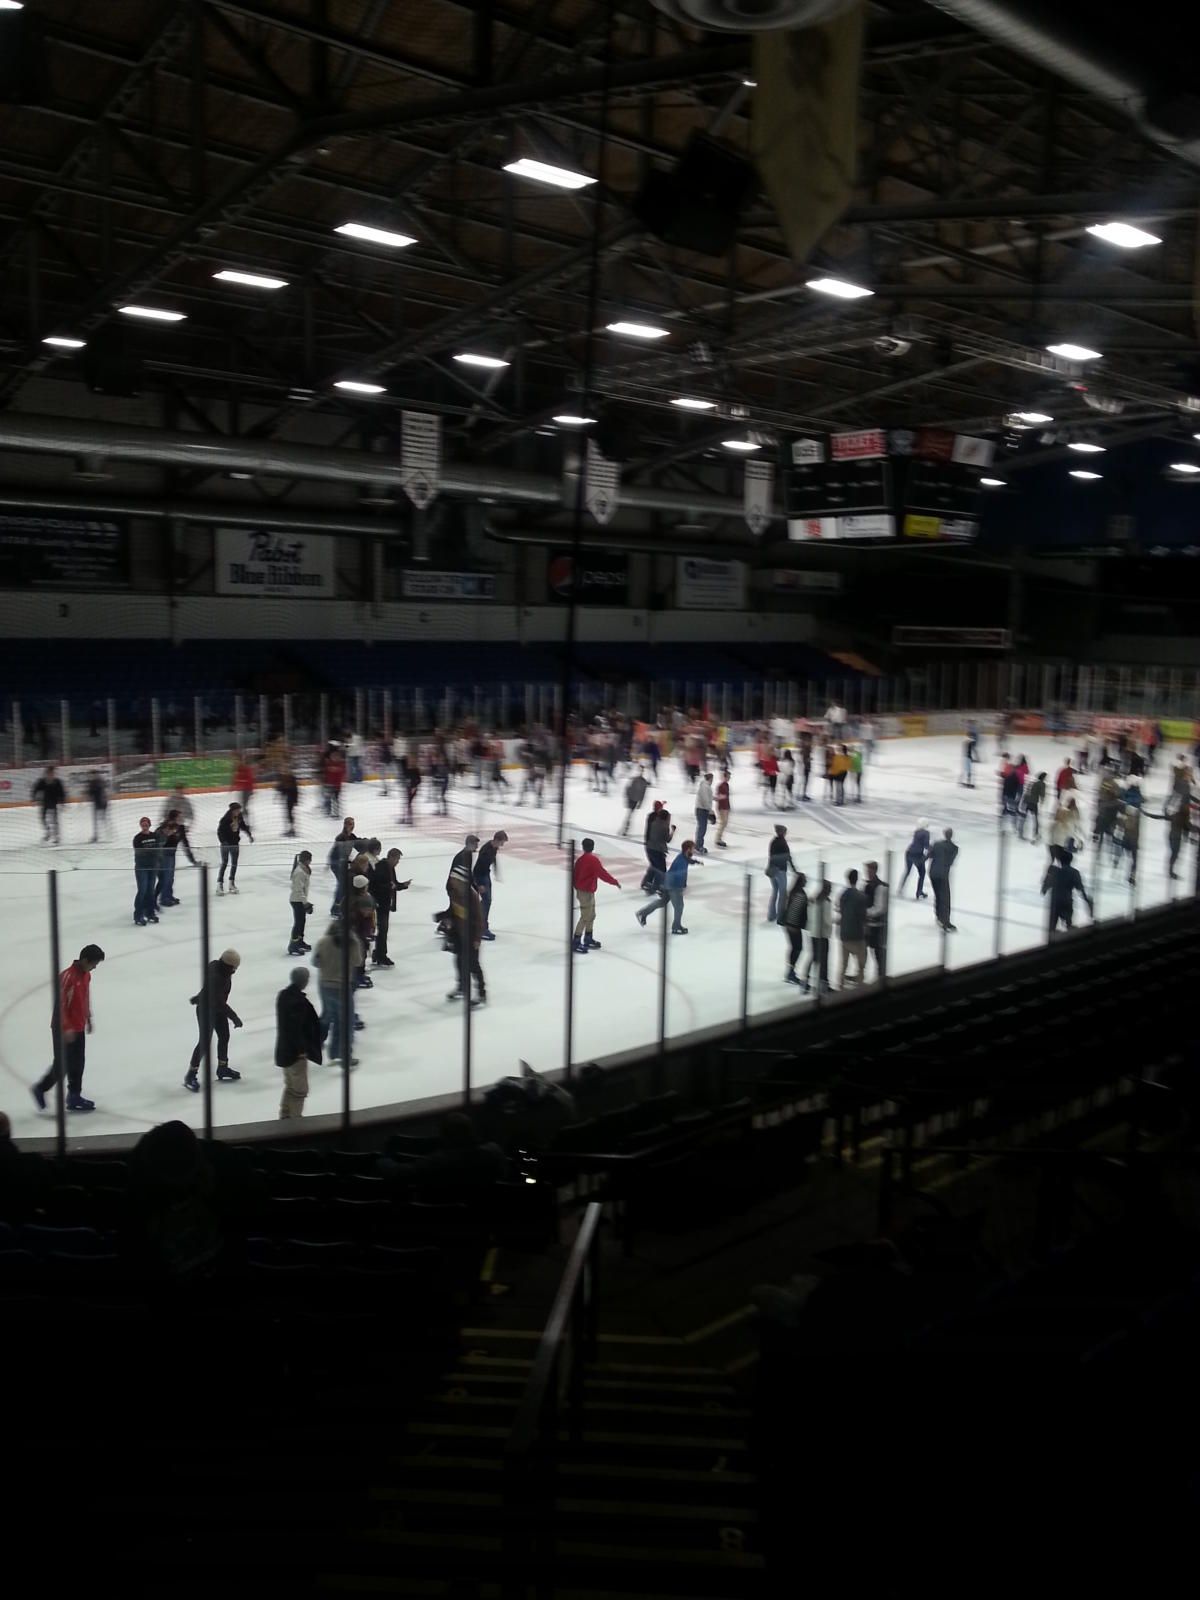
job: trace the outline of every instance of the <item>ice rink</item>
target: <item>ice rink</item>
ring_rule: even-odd
[[[837,893],[849,868],[892,854],[892,891],[903,870],[903,848],[921,817],[935,833],[951,825],[961,851],[952,876],[954,932],[945,941],[951,967],[981,961],[1046,941],[1045,847],[1008,837],[1001,890],[995,743],[988,737],[974,790],[960,787],[960,738],[893,740],[879,746],[865,776],[863,803],[827,804],[814,777],[814,802],[784,814],[765,808],[751,754],[736,758],[727,844],[692,871],[685,914],[688,936],[666,938],[668,1037],[738,1020],[741,1011],[743,911],[747,882],[751,901],[749,1011],[754,1018],[814,1004],[785,982],[785,936],[764,919],[770,886],[763,873],[773,823],[786,823],[795,864],[814,882],[823,866]],[[20,1139],[54,1135],[53,1115],[36,1111],[28,1087],[49,1063],[51,996],[46,870],[58,868],[63,964],[86,942],[99,942],[108,957],[93,979],[94,1035],[88,1040],[85,1091],[98,1110],[69,1120],[70,1138],[136,1133],[171,1117],[201,1125],[203,1100],[181,1087],[196,1028],[189,998],[200,986],[198,878],[181,856],[175,891],[182,903],[145,928],[133,926],[132,838],[141,814],[162,815],[159,800],[121,800],[112,805],[112,843],[90,844],[90,812],[69,806],[60,847],[42,846],[37,815],[28,807],[0,810],[0,858],[8,934],[0,1015],[0,1101]],[[508,794],[495,801],[467,786],[450,790],[450,815],[439,819],[422,793],[414,827],[398,825],[399,802],[371,781],[347,788],[343,812],[355,816],[358,833],[404,850],[399,876],[413,879],[392,920],[390,950],[396,965],[357,998],[367,1028],[356,1036],[355,1111],[462,1091],[462,1005],[447,1002],[454,966],[433,936],[431,914],[443,905],[448,863],[468,832],[508,831],[490,919],[498,938],[481,949],[490,1003],[473,1014],[472,1083],[478,1088],[514,1070],[522,1057],[544,1071],[563,1067],[568,891],[555,807],[516,806],[518,773]],[[285,839],[277,797],[264,790],[251,807],[256,840],[242,849],[238,896],[211,901],[211,951],[235,946],[243,957],[231,1000],[246,1025],[232,1036],[231,1060],[242,1082],[214,1085],[214,1121],[223,1127],[277,1117],[281,1077],[273,1063],[274,997],[289,973],[289,871],[296,848],[314,851],[312,944],[327,925],[333,881],[325,862],[338,824],[324,817],[310,788],[303,792],[297,840]],[[657,1037],[662,915],[639,928],[642,812],[622,839],[624,775],[605,796],[592,792],[590,771],[577,766],[568,780],[566,836],[590,834],[622,890],[599,885],[596,930],[603,949],[575,958],[574,1060],[578,1065],[653,1043]],[[1196,869],[1194,846],[1186,845],[1176,882],[1167,879],[1165,823],[1146,820],[1137,885],[1089,848],[1078,861],[1103,921],[1192,892]],[[942,943],[930,900],[917,903],[912,878],[903,898],[892,892],[890,970],[898,974],[938,965]],[[676,843],[695,832],[692,798],[677,762],[669,761],[646,800],[666,800],[679,826]],[[193,848],[216,867],[216,824],[229,796],[194,795]],[[1053,778],[1070,745],[1047,737],[1019,736],[1011,747]],[[339,1069],[313,1067],[307,1115],[337,1112],[342,1102]],[[1161,812],[1171,757],[1165,754],[1144,784],[1148,810]],[[1079,806],[1090,829],[1097,778],[1082,778]]]

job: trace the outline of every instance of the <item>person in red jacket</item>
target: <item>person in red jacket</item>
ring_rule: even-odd
[[[574,865],[573,882],[580,914],[575,927],[572,952],[582,954],[602,946],[592,936],[595,917],[595,898],[598,882],[602,880],[620,889],[620,884],[605,868],[595,853],[595,840],[585,837],[582,842],[582,851]]]
[[[1075,790],[1076,786],[1075,778],[1076,774],[1069,756],[1065,761],[1063,766],[1056,775],[1056,792],[1060,798],[1067,792]]]
[[[39,1110],[45,1110],[47,1093],[58,1083],[61,1069],[65,1065],[68,1089],[66,1100],[67,1109],[76,1112],[89,1112],[95,1109],[94,1102],[83,1098],[81,1091],[85,1060],[85,1037],[93,1031],[90,1003],[91,974],[106,957],[99,945],[89,944],[81,950],[78,958],[60,974],[58,992],[51,1022],[54,1056],[51,1066],[31,1091]]]
[[[256,771],[253,757],[241,757],[237,763],[233,776],[233,788],[239,793],[244,819],[249,820],[250,807],[256,784]]]

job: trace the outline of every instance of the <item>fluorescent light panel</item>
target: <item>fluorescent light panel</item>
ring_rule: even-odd
[[[1097,480],[1101,478],[1101,474],[1090,470],[1082,469],[1071,469],[1069,475],[1076,479],[1089,480]]]
[[[593,184],[596,180],[587,174],[526,157],[506,164],[503,170],[511,174],[568,190],[578,190]]]
[[[480,353],[468,352],[461,352],[454,355],[453,359],[460,364],[495,370],[505,368],[510,365],[509,361],[495,356]]]
[[[609,332],[627,337],[648,340],[655,340],[667,336],[670,330],[650,324],[626,320],[618,320],[606,325]]]
[[[47,336],[41,341],[43,344],[63,349],[74,350],[85,348],[87,341],[67,336]],[[0,9],[7,9],[1,5]]]
[[[393,248],[404,248],[417,242],[415,237],[404,234],[354,222],[348,222],[333,229],[336,233],[355,239],[387,246]]]
[[[1046,348],[1048,352],[1063,359],[1081,362],[1091,361],[1102,357],[1102,353],[1083,346],[1068,342],[1048,345]]]
[[[749,439],[728,439],[722,441],[722,447],[728,450],[743,453],[750,453],[758,450],[761,446],[756,442]]]
[[[699,412],[709,411],[716,408],[716,401],[686,396],[672,399],[671,404],[676,407],[681,409]]]
[[[120,314],[141,319],[173,323],[186,320],[186,314],[153,307],[132,304],[121,306],[117,308]]]
[[[805,286],[814,291],[837,298],[852,300],[872,296],[874,291],[863,286],[832,276],[824,276],[807,281]]]
[[[268,290],[277,290],[288,286],[287,280],[231,269],[224,269],[213,274],[214,280]]]
[[[569,413],[562,413],[554,416],[552,420],[558,425],[566,427],[584,427],[593,425],[597,419],[582,415]]]
[[[1017,411],[1011,414],[1016,421],[1030,425],[1049,424],[1055,419],[1049,414],[1038,411]]]
[[[981,477],[980,484],[985,487],[1002,487],[1007,485],[1007,480],[991,477]]]
[[[1161,244],[1161,238],[1141,228],[1123,221],[1111,221],[1106,223],[1092,225],[1087,228],[1087,233],[1112,245],[1125,249],[1136,249]]]
[[[1104,453],[1107,447],[1091,442],[1085,441],[1072,441],[1067,444],[1069,449],[1078,453],[1091,454]]]
[[[1200,465],[1189,462],[1176,462],[1171,464],[1170,470],[1183,474],[1190,475],[1200,473]]]
[[[334,383],[334,387],[343,391],[367,395],[378,395],[386,392],[385,386],[354,380],[339,380]]]

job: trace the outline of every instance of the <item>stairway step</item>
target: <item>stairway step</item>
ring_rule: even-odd
[[[660,1570],[670,1566],[691,1568],[750,1572],[763,1570],[763,1557],[759,1554],[736,1550],[644,1546],[565,1539],[556,1542],[555,1567],[562,1567],[575,1558],[594,1563],[624,1564],[653,1563]],[[379,1528],[362,1535],[363,1542],[408,1549],[486,1556],[491,1560],[504,1555],[507,1541],[499,1536],[466,1533],[456,1530],[437,1531]]]
[[[599,1449],[624,1451],[633,1456],[642,1451],[714,1452],[721,1458],[744,1458],[749,1447],[742,1438],[706,1435],[665,1435],[585,1429],[582,1439],[583,1446]],[[404,1432],[415,1437],[507,1441],[510,1430],[505,1426],[413,1419],[404,1424]],[[571,1440],[567,1430],[560,1430],[559,1439],[564,1442]]]
[[[619,1517],[627,1523],[641,1521],[723,1522],[742,1527],[757,1523],[758,1513],[748,1506],[705,1505],[701,1506],[663,1502],[595,1499],[575,1496],[555,1496],[554,1507],[555,1520],[573,1517]],[[437,1488],[411,1488],[391,1485],[372,1488],[370,1495],[371,1500],[390,1505],[409,1505],[445,1509],[468,1508],[503,1516],[509,1507],[506,1496],[500,1491],[465,1490],[457,1487]]]
[[[574,1489],[578,1483],[592,1480],[606,1484],[614,1480],[623,1484],[634,1483],[686,1490],[693,1495],[701,1490],[726,1494],[755,1486],[757,1475],[744,1471],[652,1466],[628,1462],[604,1462],[560,1460],[554,1469],[564,1489]],[[494,1481],[506,1470],[503,1455],[471,1456],[431,1452],[394,1458],[387,1464],[389,1473],[411,1471],[424,1477],[458,1474],[460,1481],[472,1475]]]
[[[736,1386],[731,1381],[679,1381],[663,1376],[653,1378],[624,1376],[605,1377],[588,1375],[584,1380],[585,1392],[645,1394],[664,1396],[682,1396],[695,1395],[736,1399],[739,1395]],[[528,1381],[528,1366],[522,1363],[519,1370],[488,1370],[479,1368],[473,1364],[463,1369],[443,1374],[440,1381],[447,1389],[480,1386],[485,1394],[489,1385],[503,1391],[512,1390],[523,1391]]]

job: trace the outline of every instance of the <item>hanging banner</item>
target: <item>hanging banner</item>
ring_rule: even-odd
[[[719,561],[680,556],[677,560],[676,589],[676,603],[680,608],[697,609],[738,610],[744,608],[746,601],[746,567],[740,561]]]
[[[744,469],[744,518],[751,532],[756,536],[761,535],[770,523],[772,512],[774,467],[770,461],[746,462]]]
[[[335,560],[336,539],[326,536],[289,535],[274,531],[217,527],[214,531],[215,594],[253,597],[300,596],[307,598],[334,598],[336,588]]]
[[[402,485],[407,496],[417,509],[424,510],[438,495],[440,484],[441,444],[441,420],[439,415],[405,411],[402,415],[402,434],[401,451]]]
[[[597,523],[607,524],[615,512],[619,502],[620,464],[607,458],[599,449],[593,441],[589,439],[587,445],[585,475],[585,505]]]

